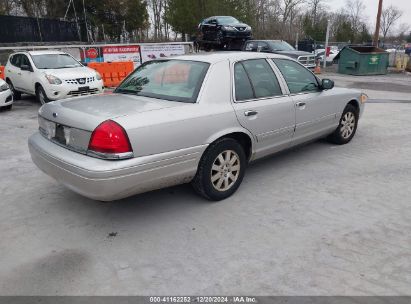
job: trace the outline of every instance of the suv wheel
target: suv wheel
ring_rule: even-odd
[[[9,86],[11,91],[12,91],[14,101],[15,100],[20,100],[21,98],[21,92],[17,91],[11,81],[12,80],[7,79],[7,83]]]
[[[38,85],[36,89],[36,100],[42,104],[43,105],[49,102],[50,102],[50,100],[47,96],[42,86],[40,85]]]
[[[210,145],[200,161],[196,175],[192,182],[194,189],[202,196],[209,200],[216,201],[222,200],[232,195],[237,190],[241,183],[244,176],[247,163],[246,156],[243,148],[236,140],[229,138],[224,138]]]

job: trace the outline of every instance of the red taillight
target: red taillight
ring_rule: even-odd
[[[122,153],[133,152],[127,135],[124,129],[117,123],[111,120],[107,120],[100,124],[93,132],[90,140],[88,149],[96,152],[112,154],[117,154]]]

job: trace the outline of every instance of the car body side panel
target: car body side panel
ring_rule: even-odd
[[[209,144],[219,137],[229,133],[242,131],[247,134],[249,133],[243,129],[238,122],[230,101],[230,82],[229,61],[223,61],[212,65],[209,70],[209,74],[205,81],[201,96],[201,101],[197,103],[189,103],[183,104],[179,102],[180,106],[165,108],[161,110],[132,114],[112,119],[123,126],[127,131],[134,154],[136,157],[177,150],[205,144]]]

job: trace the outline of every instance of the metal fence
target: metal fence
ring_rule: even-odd
[[[81,37],[85,37],[86,35],[81,35],[80,27],[78,28],[75,22],[64,21],[52,19],[12,16],[4,16],[0,15],[0,43],[31,42],[57,42],[80,41]]]

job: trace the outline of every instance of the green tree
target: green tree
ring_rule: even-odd
[[[125,31],[130,32],[143,29],[148,26],[148,15],[146,2],[141,0],[126,0],[122,1],[121,6],[118,1],[102,0],[88,0],[85,4],[87,23],[89,30],[93,31],[97,26],[101,31],[104,26],[104,31],[107,36],[112,39],[118,39]],[[82,22],[84,22],[84,18],[82,0],[75,0],[75,4],[77,15]],[[71,8],[69,12],[69,17],[74,18],[74,10]]]
[[[361,26],[361,30],[359,34],[358,34],[356,38],[356,42],[363,43],[364,43],[372,41],[372,37],[367,28],[366,24],[362,24]]]

